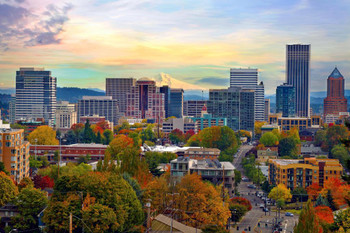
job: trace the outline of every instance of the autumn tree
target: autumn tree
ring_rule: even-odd
[[[286,156],[294,157],[298,156],[297,145],[297,140],[294,138],[290,136],[288,137],[283,138],[279,141],[278,150],[279,154],[281,157]]]
[[[120,154],[125,151],[131,150],[134,146],[133,141],[133,139],[125,135],[121,134],[122,135],[118,135],[112,140],[107,148],[105,153],[108,153],[111,157],[113,159],[117,159]]]
[[[271,132],[267,132],[262,135],[260,139],[260,143],[261,143],[265,146],[276,146],[278,144],[278,140],[277,136],[276,136]]]
[[[152,181],[148,183],[144,190],[143,200],[144,204],[149,199],[153,200],[152,201],[152,205],[151,206],[152,212],[158,213],[162,213],[165,209],[167,207],[166,204],[167,193],[169,193],[170,192],[168,183],[164,176],[160,176],[162,177],[155,177]]]
[[[334,159],[338,159],[339,160],[341,164],[346,165],[346,162],[349,158],[349,153],[347,149],[342,145],[335,145],[331,150],[331,155]]]
[[[294,232],[297,233],[323,233],[323,229],[321,225],[320,226],[320,221],[318,217],[315,212],[315,208],[313,206],[311,202],[311,200],[309,200],[306,205],[302,210],[300,214],[298,223],[294,228]]]
[[[320,221],[322,225],[325,224],[332,224],[334,222],[334,218],[333,213],[331,208],[325,205],[320,205],[316,207],[315,208],[315,212]]]
[[[312,183],[311,185],[306,188],[308,196],[310,200],[315,201],[319,194],[322,189],[322,187],[320,187],[318,183]]]
[[[197,227],[200,226],[212,224],[216,224],[220,226],[224,226],[227,220],[231,214],[228,203],[224,203],[223,206],[222,198],[219,191],[212,185],[206,182],[202,181],[200,176],[196,174],[190,174],[192,175],[187,175],[182,178],[180,183],[176,184],[176,192],[180,194],[176,196],[176,208],[183,210],[179,213],[182,221],[186,222],[188,225]]]
[[[28,141],[33,145],[57,145],[60,143],[59,142],[56,138],[56,131],[51,128],[50,126],[42,125],[44,126],[40,126],[31,132],[28,136]]]
[[[9,175],[9,172],[7,171],[3,162],[0,162],[0,172],[3,172],[7,175]]]
[[[36,228],[38,225],[38,214],[47,206],[48,200],[44,192],[37,189],[32,186],[27,186],[29,187],[23,188],[13,203],[17,206],[19,212],[20,213],[13,218],[14,229],[15,228],[22,231]]]
[[[269,194],[268,197],[275,200],[276,201],[280,199],[282,199],[289,202],[292,197],[291,191],[283,184],[279,184],[278,186],[273,188]]]
[[[0,172],[0,206],[2,206],[6,204],[15,198],[18,193],[18,190],[16,186],[9,176],[7,176],[4,172]]]
[[[18,187],[19,191],[20,191],[25,188],[28,187],[34,187],[34,184],[32,180],[28,177],[24,177],[20,182],[18,185]]]
[[[254,131],[257,138],[260,138],[261,134],[261,129],[263,125],[267,124],[267,122],[257,121],[255,121],[254,127]]]
[[[174,131],[173,129],[169,135],[169,138],[172,143],[175,144],[179,144],[180,142],[184,142],[185,137],[184,133],[180,130],[178,129],[174,129]]]
[[[339,144],[341,144],[341,140],[349,137],[349,132],[347,128],[345,126],[341,125],[335,125],[333,126],[332,126],[327,129],[326,138],[326,147],[327,151],[333,150],[332,149],[333,147]]]

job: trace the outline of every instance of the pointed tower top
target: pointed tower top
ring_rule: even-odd
[[[331,74],[329,75],[329,79],[330,77],[335,78],[343,78],[342,74],[341,74],[337,68],[338,67],[335,67]]]

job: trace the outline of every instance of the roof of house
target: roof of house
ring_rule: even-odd
[[[199,232],[197,233],[203,232],[199,229],[196,230],[195,228],[187,226],[175,220],[173,220],[173,228],[174,228],[178,231],[176,232],[190,233],[194,233]],[[155,220],[164,224],[164,225],[171,226],[171,218],[168,217],[164,215],[160,214],[157,216],[156,216]]]

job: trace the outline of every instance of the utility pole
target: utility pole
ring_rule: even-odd
[[[146,200],[149,202],[146,203],[147,213],[147,226],[146,233],[150,233],[151,231],[151,222],[150,215],[151,199]]]
[[[72,220],[73,216],[71,212],[70,211],[69,222],[69,233],[72,233]]]

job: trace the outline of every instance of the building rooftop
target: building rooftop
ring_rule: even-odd
[[[187,151],[204,151],[215,152],[220,153],[220,150],[216,148],[208,148],[198,147],[200,148],[196,147],[191,147],[186,150]]]
[[[83,96],[82,99],[85,100],[112,100],[112,96]]]
[[[156,145],[158,146],[148,147],[150,148],[141,147],[142,151],[146,151],[161,152],[173,152],[171,153],[183,152],[191,148],[195,148],[199,149],[201,147],[187,147],[169,146],[164,146]]]
[[[337,68],[338,67],[335,67],[331,74],[330,74],[328,78],[343,78],[342,74],[341,74]]]
[[[204,160],[193,160],[195,161],[190,168],[191,169],[201,169],[199,170],[205,169],[205,170],[209,169],[213,169],[230,170],[234,170],[235,168],[233,164],[229,162],[220,162],[216,159],[214,160],[206,159]]]
[[[274,159],[270,160],[280,165],[286,165],[293,164],[297,164],[302,160],[294,159]]]

